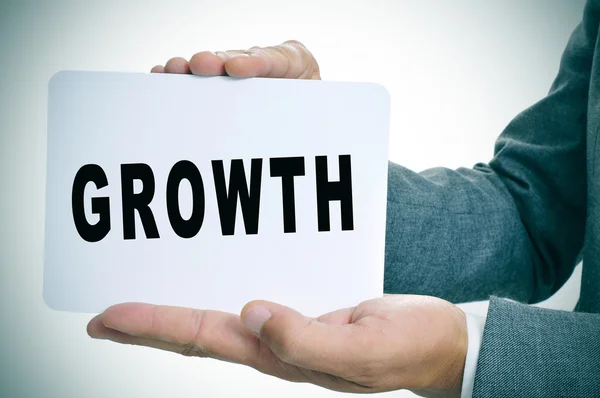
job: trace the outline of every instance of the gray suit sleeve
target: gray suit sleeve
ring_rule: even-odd
[[[473,392],[473,398],[498,397],[600,397],[600,314],[578,313],[544,309],[508,301],[492,297],[490,305],[477,367]]]
[[[572,273],[583,245],[586,210],[586,130],[588,95],[592,62],[598,29],[598,1],[589,1],[584,12],[584,19],[574,32],[562,58],[559,72],[547,97],[520,114],[509,124],[496,142],[494,158],[488,163],[455,170],[436,168],[416,173],[393,163],[389,163],[385,282],[384,288],[387,293],[409,293],[433,295],[454,302],[482,300],[494,295],[531,303],[543,300],[560,288]]]

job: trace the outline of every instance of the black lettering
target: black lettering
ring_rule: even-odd
[[[235,230],[235,224],[237,205],[237,198],[239,196],[246,234],[258,234],[258,227],[262,170],[262,159],[251,159],[250,184],[250,191],[248,188],[243,162],[241,159],[232,159],[229,178],[229,191],[226,187],[224,169],[222,160],[212,160],[212,166],[222,232],[223,235],[233,235]]]
[[[107,235],[111,228],[110,219],[109,197],[95,197],[91,199],[91,209],[93,214],[99,214],[99,220],[95,225],[89,224],[85,216],[84,205],[84,191],[88,182],[93,182],[98,190],[108,185],[108,181],[106,175],[101,167],[95,164],[88,164],[81,167],[76,174],[74,180],[72,190],[72,209],[75,226],[81,238],[89,242],[97,242],[103,239]]]
[[[153,198],[155,190],[155,181],[152,169],[146,164],[140,163],[138,164],[121,164],[121,171],[122,208],[123,214],[123,229],[124,239],[135,239],[136,235],[135,228],[135,214],[134,210],[137,210],[147,239],[159,238],[159,235],[154,217],[149,205]],[[137,179],[142,182],[142,191],[136,194],[134,192],[134,180]]]
[[[183,160],[176,163],[172,168],[167,179],[166,194],[166,199],[167,211],[170,223],[175,233],[182,238],[190,238],[195,236],[199,231],[203,223],[205,212],[205,194],[202,177],[196,166],[191,161]],[[188,221],[182,218],[179,205],[179,190],[180,184],[183,179],[187,179],[191,185],[193,202],[192,207],[192,213]]]
[[[294,176],[305,176],[305,166],[303,157],[283,157],[281,158],[270,158],[270,177],[282,177],[282,197],[283,211],[284,233],[296,233],[295,202]]]
[[[335,200],[340,200],[341,216],[341,224],[342,230],[353,230],[353,214],[352,191],[351,166],[351,159],[350,155],[339,155],[339,175],[340,179],[337,183],[328,181],[328,168],[326,156],[316,156],[315,162],[316,168],[317,214],[318,212],[318,231],[330,231],[330,213],[329,202]]]

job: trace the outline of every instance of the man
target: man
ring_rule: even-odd
[[[426,396],[508,396],[513,397],[600,396],[600,126],[600,0],[588,0],[582,23],[577,27],[565,51],[557,77],[547,97],[517,116],[499,137],[491,163],[454,171],[438,167],[418,174],[391,163],[389,167],[385,292],[417,295],[389,295],[312,319],[274,303],[257,300],[246,305],[239,316],[219,312],[125,303],[110,308],[89,323],[88,332],[93,337],[241,363],[291,381],[309,382],[340,391],[373,392],[407,388]],[[320,79],[319,67],[307,48],[293,40],[275,47],[213,53],[201,52],[189,59],[173,58],[166,65],[153,68],[152,72]],[[491,295],[532,303],[548,298],[567,280],[580,257],[584,260],[581,294],[576,313],[548,310],[492,297],[485,327],[449,302],[484,299]]]

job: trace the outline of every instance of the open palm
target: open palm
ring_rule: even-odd
[[[407,388],[426,395],[459,394],[467,345],[465,317],[461,310],[444,300],[425,296],[387,295],[382,298],[366,301],[355,307],[343,309],[314,318],[305,317],[293,309],[266,301],[254,301],[247,304],[239,316],[228,313],[134,303],[121,304],[111,307],[90,321],[87,329],[90,336],[122,343],[146,346],[178,353],[188,356],[208,357],[250,366],[264,373],[295,382],[308,382],[333,390],[349,392],[379,392]]]

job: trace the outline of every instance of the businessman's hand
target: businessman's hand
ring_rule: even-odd
[[[260,77],[320,80],[320,74],[319,67],[316,60],[302,43],[292,40],[276,46],[266,47],[253,47],[247,50],[235,50],[211,52],[207,51],[200,52],[193,55],[189,61],[181,57],[171,58],[164,66],[158,65],[152,68],[151,73],[167,73],[192,74],[208,76],[228,75],[235,77]]]
[[[264,373],[295,382],[308,382],[330,389],[347,392],[378,392],[402,389],[409,389],[424,396],[459,396],[467,347],[467,336],[465,315],[459,308],[443,300],[425,296],[387,295],[382,298],[366,301],[355,307],[340,310],[314,318],[305,317],[293,309],[265,301],[252,301],[242,309],[241,316],[220,312],[132,303],[113,306],[90,321],[87,331],[91,337],[123,343],[146,346],[174,352],[189,356],[208,357],[248,365]]]

